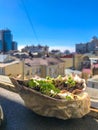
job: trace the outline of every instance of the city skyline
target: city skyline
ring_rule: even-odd
[[[19,48],[26,45],[33,45],[31,44],[37,45],[39,44],[44,45],[48,45],[51,49],[55,47],[55,49],[59,49],[63,51],[63,50],[68,49],[72,51],[75,50],[75,44],[82,42],[84,43],[91,40],[91,39],[94,35],[98,36],[98,22],[97,13],[98,9],[97,7],[98,1],[96,0],[67,0],[46,0],[48,1],[42,0],[35,0],[37,1],[31,0],[27,0],[29,1],[23,0],[1,0],[0,3],[0,18],[1,16],[0,23],[0,29],[4,29],[7,28],[11,30],[15,40],[16,42],[17,40]]]

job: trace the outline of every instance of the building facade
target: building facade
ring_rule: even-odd
[[[86,43],[82,43],[76,44],[76,52],[82,54],[89,53],[93,52],[91,53],[95,53],[95,49],[97,45],[98,47],[98,38],[97,37],[93,37],[91,41]]]
[[[78,44],[76,44],[76,52],[79,53],[83,54],[87,52],[87,48],[86,44],[82,43]]]
[[[17,50],[18,48],[17,47],[17,43],[18,42],[14,41],[12,43],[12,50]]]
[[[60,59],[55,58],[51,57],[48,57],[44,58],[33,58],[33,60],[31,59],[27,59],[29,58],[25,59],[25,65],[27,65],[27,66],[31,68],[28,75],[26,73],[28,72],[26,70],[25,75],[27,75],[26,77],[28,76],[30,77],[31,75],[31,77],[36,75],[41,77],[44,78],[47,76],[54,77],[58,77],[56,76],[60,75],[64,76],[65,72],[65,68],[66,68],[65,62]],[[26,66],[24,67],[28,68]]]
[[[33,46],[27,46],[22,49],[22,52],[28,52],[33,56],[35,56],[35,54],[39,55],[36,57],[40,57],[48,54],[49,52],[49,47],[47,46],[36,45],[38,46],[31,45]]]
[[[5,52],[7,52],[11,50],[16,50],[17,46],[17,43],[16,45],[14,41],[13,43],[13,37],[10,30],[8,29],[4,30],[0,30],[0,51]]]
[[[1,39],[0,41],[0,51],[4,50],[3,49],[3,45]]]
[[[66,69],[69,68],[73,68],[73,56],[75,55],[70,54],[68,55],[63,56],[59,57],[66,63]]]
[[[66,66],[65,62],[60,59],[51,57],[41,58],[24,58],[20,60],[21,59],[15,58],[13,56],[11,60],[11,56],[10,58],[9,55],[1,55],[0,60],[0,75],[5,75],[14,77],[24,80],[22,79],[27,79],[31,78],[35,76],[40,76],[38,77],[45,78],[47,76],[53,77],[57,77],[59,75],[64,76],[65,74],[65,70]],[[13,60],[12,60],[13,58],[15,59]]]

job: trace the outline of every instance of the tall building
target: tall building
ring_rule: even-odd
[[[11,50],[16,50],[17,47],[16,47],[17,45],[15,44],[15,42],[13,42],[13,37],[10,30],[9,29],[6,29],[6,30],[0,30],[0,51],[7,52]],[[15,44],[15,45],[12,44]],[[15,45],[16,45],[16,46]],[[14,48],[15,47],[15,48]]]
[[[12,50],[17,50],[17,43],[18,42],[14,41],[12,43]]]
[[[82,54],[89,53],[93,52],[94,54],[96,46],[98,46],[98,39],[95,35],[90,42],[82,43],[76,44],[76,52]]]
[[[86,49],[87,51],[86,44],[82,43],[79,44],[76,44],[76,52],[79,53],[83,54],[87,52]]]
[[[0,51],[4,50],[3,49],[3,45],[1,39],[0,41]]]

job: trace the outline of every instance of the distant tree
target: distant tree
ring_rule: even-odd
[[[70,51],[69,50],[65,50],[64,53],[64,54],[69,55],[70,53]]]
[[[92,39],[94,40],[98,40],[98,37],[97,36],[93,36]]]

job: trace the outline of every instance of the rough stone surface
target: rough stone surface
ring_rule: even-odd
[[[26,108],[23,100],[18,93],[12,92],[0,87],[0,102],[2,106],[5,116],[5,120],[4,127],[0,128],[0,130],[98,130],[98,120],[87,115],[82,118],[77,119],[63,120],[55,118],[51,118],[47,117],[39,116],[29,109]]]
[[[87,93],[83,92],[83,93],[79,95],[82,98],[80,99],[67,101],[63,99],[58,99],[52,98],[46,95],[41,94],[41,93],[29,88],[22,86],[20,86],[16,80],[12,80],[14,84],[19,91],[19,94],[24,101],[26,106],[32,110],[36,113],[43,116],[54,117],[56,117],[62,119],[79,118],[80,118],[89,113],[90,111],[90,98]]]
[[[90,111],[90,99],[87,93],[82,93],[81,95],[81,99],[77,100],[68,101],[61,99],[63,100],[59,99],[55,99],[48,96],[42,94],[36,91],[26,87],[24,87],[18,84],[18,83],[15,79],[11,79],[11,81],[9,77],[9,80],[6,81],[8,81],[7,84],[3,83],[3,86],[1,83],[1,87],[2,85],[3,87],[13,91],[13,90],[19,93],[20,96],[23,100],[26,106],[32,110],[36,113],[43,116],[54,117],[56,117],[62,119],[79,118],[80,118],[89,113]]]

